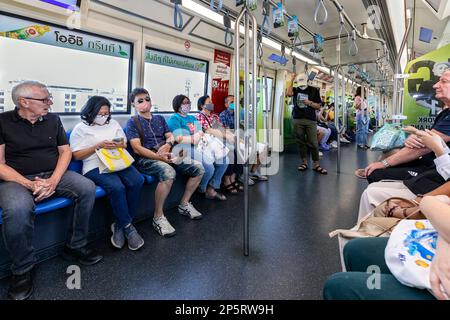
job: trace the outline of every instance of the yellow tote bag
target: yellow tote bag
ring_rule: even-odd
[[[133,157],[128,153],[128,151],[122,148],[110,149],[105,149],[97,149],[96,153],[100,160],[101,166],[100,164],[99,171],[101,173],[108,173],[120,171],[125,169],[129,167],[134,161]]]

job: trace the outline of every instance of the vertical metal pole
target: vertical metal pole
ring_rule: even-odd
[[[340,110],[339,103],[339,76],[340,66],[338,65],[335,70],[334,73],[334,92],[335,100],[334,98],[335,104],[335,126],[338,132],[338,137],[337,144],[338,148],[337,165],[337,173],[340,173],[340,164],[341,152],[340,139],[341,127],[339,123],[339,114]],[[338,58],[339,60],[339,55]]]

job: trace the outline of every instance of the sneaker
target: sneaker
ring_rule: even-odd
[[[124,227],[124,232],[123,232],[128,243],[128,247],[129,249],[134,251],[139,249],[144,245],[144,241],[142,237],[139,234],[134,226],[130,224],[131,225],[125,228]]]
[[[319,153],[319,157],[323,157],[323,154],[320,150]]]
[[[176,233],[175,229],[172,226],[169,222],[164,215],[157,219],[158,220],[153,219],[153,223],[152,223],[154,228],[161,236],[168,237],[174,236]]]
[[[341,143],[350,144],[351,142],[345,138],[343,137],[341,137],[340,140]]]
[[[267,181],[268,179],[268,177],[260,174],[261,173],[255,172],[251,173],[250,172],[250,176],[252,180]]]
[[[248,185],[251,186],[253,186],[255,184],[254,180],[253,180],[249,177],[248,181]],[[244,178],[243,176],[239,176],[238,181],[241,181],[239,182],[244,183]]]
[[[335,149],[337,149],[338,148],[337,141],[333,141],[331,144],[331,147]]]
[[[188,217],[193,220],[198,220],[202,218],[202,214],[197,210],[195,208],[190,201],[189,203],[182,205],[184,204],[180,204],[178,207],[178,212],[182,215],[184,215]]]
[[[111,226],[112,235],[111,238],[111,242],[114,247],[120,249],[125,245],[125,236],[123,230],[124,229],[120,229],[116,228],[116,223],[113,223]]]

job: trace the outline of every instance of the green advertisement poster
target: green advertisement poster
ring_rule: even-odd
[[[411,75],[405,81],[403,103],[403,113],[408,118],[402,122],[406,125],[412,125],[420,129],[430,129],[436,116],[443,107],[443,103],[435,99],[435,92],[433,86],[439,79],[443,71],[450,66],[450,44],[422,56],[408,63],[405,69],[405,73]]]

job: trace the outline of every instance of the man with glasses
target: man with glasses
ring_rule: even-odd
[[[54,195],[74,199],[73,221],[67,243],[64,249],[63,257],[87,265],[93,265],[103,258],[94,250],[86,248],[89,222],[95,199],[95,184],[90,180],[72,171],[67,171],[72,155],[63,126],[58,116],[48,112],[53,102],[45,84],[33,81],[25,81],[12,88],[12,99],[16,107],[14,110],[0,114],[0,205],[3,219],[2,230],[6,247],[11,256],[13,277],[8,293],[9,299],[20,300],[29,298],[33,292],[33,269],[36,262],[33,245],[34,211],[36,204]]]
[[[169,130],[168,126],[164,118],[159,115],[154,115],[150,112],[152,106],[150,96],[147,90],[143,88],[135,88],[130,95],[130,101],[136,110],[138,115],[128,120],[126,128],[127,138],[131,145],[134,152],[138,157],[136,163],[138,170],[145,174],[154,176],[158,181],[158,185],[155,192],[155,208],[153,220],[153,226],[158,233],[162,236],[167,237],[173,236],[176,232],[165,216],[163,210],[164,203],[172,187],[173,182],[176,177],[176,171],[189,177],[182,198],[178,207],[179,213],[186,216],[191,219],[197,220],[202,218],[202,214],[196,210],[190,201],[191,197],[199,185],[205,172],[204,168],[200,162],[187,158],[183,158],[177,153],[171,153],[171,149],[176,143],[173,135]]]

